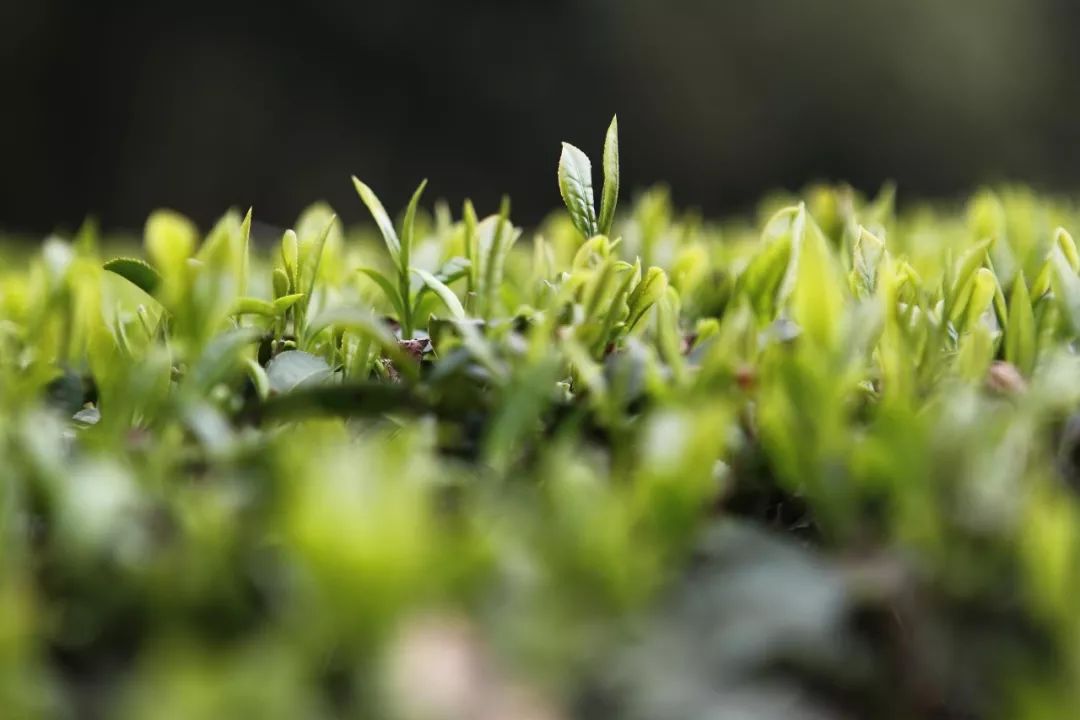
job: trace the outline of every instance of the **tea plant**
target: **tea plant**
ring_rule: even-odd
[[[443,202],[426,211],[421,183],[396,222],[368,184],[352,181],[378,232],[347,231],[326,205],[311,206],[271,249],[251,241],[252,213],[228,212],[205,236],[176,212],[158,211],[145,224],[143,251],[103,260],[101,239],[90,225],[69,240],[52,237],[28,260],[12,258],[0,275],[0,706],[8,717],[350,717],[431,718],[613,717],[1060,718],[1080,714],[1080,565],[1080,355],[1080,253],[1068,229],[1080,226],[1074,204],[1011,187],[977,193],[964,207],[924,206],[897,212],[891,187],[868,199],[846,187],[812,187],[800,196],[767,198],[757,221],[715,224],[674,212],[664,190],[649,190],[620,217],[618,124],[613,119],[604,143],[599,208],[588,154],[564,143],[556,181],[567,210],[528,233],[512,223],[509,200],[485,218],[467,201],[456,218]]]

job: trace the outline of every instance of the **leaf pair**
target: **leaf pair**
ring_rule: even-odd
[[[287,230],[283,235],[281,243],[281,252],[283,267],[275,270],[273,280],[275,304],[284,304],[285,310],[294,307],[294,319],[298,329],[306,322],[327,241],[336,221],[336,217],[332,213],[326,220],[321,232],[301,238],[294,230]],[[291,303],[285,298],[296,297]]]
[[[411,255],[415,232],[415,219],[420,198],[427,184],[427,179],[422,181],[412,196],[406,210],[399,236],[386,210],[372,189],[353,175],[354,187],[375,221],[396,268],[397,286],[378,271],[366,269],[362,271],[378,284],[398,314],[403,336],[407,339],[412,337],[415,307],[411,290]]]
[[[612,119],[606,135],[603,156],[604,185],[599,218],[596,214],[592,180],[592,167],[588,156],[572,144],[563,142],[558,171],[558,181],[561,195],[574,225],[587,240],[597,235],[610,235],[619,194],[619,173],[618,127],[617,116]]]

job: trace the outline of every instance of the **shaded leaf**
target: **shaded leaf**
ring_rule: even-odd
[[[394,310],[397,314],[399,322],[405,317],[405,311],[400,294],[394,284],[384,275],[377,270],[370,268],[360,268],[358,271],[365,275],[375,282],[382,291]]]
[[[238,365],[240,353],[248,346],[259,340],[263,332],[255,328],[239,328],[219,334],[206,346],[198,360],[191,370],[185,384],[194,392],[205,392],[229,376]]]
[[[267,366],[266,371],[270,394],[286,393],[301,385],[322,383],[332,377],[332,370],[326,361],[320,357],[300,350],[289,350],[276,355]]]
[[[270,397],[261,407],[261,416],[266,419],[279,420],[296,419],[322,415],[345,416],[371,416],[386,413],[414,413],[428,411],[428,407],[400,384],[365,382],[350,382],[331,385],[306,385],[296,388],[288,393]]]

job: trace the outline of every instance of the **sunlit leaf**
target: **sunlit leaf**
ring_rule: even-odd
[[[561,195],[575,227],[587,239],[598,234],[592,183],[592,170],[590,161],[582,151],[570,144],[564,142],[558,169],[558,181]]]
[[[613,117],[605,139],[603,158],[604,184],[601,205],[601,209],[597,225],[597,233],[610,236],[618,199],[620,178],[618,135],[618,126],[617,117]]]
[[[825,348],[833,347],[838,339],[840,326],[844,316],[844,284],[826,238],[802,207],[794,221],[793,236],[799,247],[798,273],[791,298],[791,308],[792,318],[802,330],[805,336],[819,346]]]
[[[177,212],[162,210],[153,213],[147,221],[144,233],[146,249],[149,259],[160,272],[169,275],[182,271],[185,263],[195,250],[198,234],[197,230],[192,222]]]
[[[1035,319],[1024,276],[1020,273],[1015,280],[1009,304],[1009,322],[1006,330],[1005,347],[1005,359],[1014,365],[1025,375],[1030,375],[1035,365],[1037,346]]]
[[[413,194],[407,207],[403,221],[401,237],[401,254],[399,262],[403,272],[407,272],[410,267],[410,262],[412,247],[415,241],[415,218],[419,202],[427,183],[426,178],[419,185]]]
[[[367,207],[382,235],[385,243],[395,263],[399,263],[402,251],[401,243],[394,228],[393,223],[382,204],[372,190],[353,175],[352,180],[355,188],[361,199]]]
[[[466,316],[465,310],[460,301],[450,288],[444,283],[427,271],[415,267],[411,270],[422,279],[427,287],[431,289],[440,299],[450,312],[455,319],[464,319]]]

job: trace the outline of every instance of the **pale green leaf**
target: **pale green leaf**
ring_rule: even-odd
[[[461,320],[466,318],[466,313],[461,303],[457,297],[449,287],[429,272],[419,268],[412,268],[412,272],[419,276],[430,289],[439,297],[450,312],[454,319]]]
[[[408,272],[411,260],[411,253],[415,240],[415,219],[420,199],[428,181],[424,178],[414,192],[407,207],[402,226],[401,239],[401,256],[399,262],[402,274]]]
[[[332,377],[332,369],[324,359],[313,354],[297,350],[289,350],[281,353],[271,359],[266,369],[270,394],[279,394],[288,392],[299,386],[324,383]]]
[[[296,303],[304,299],[305,295],[302,293],[293,293],[276,298],[273,302],[272,305],[275,316],[281,316]]]
[[[1073,333],[1080,334],[1080,281],[1060,247],[1055,247],[1051,252],[1051,258],[1055,271],[1051,280],[1058,303]]]
[[[665,295],[668,285],[668,278],[662,269],[658,267],[650,267],[631,292],[627,302],[629,312],[626,329],[631,330],[640,320],[648,309]]]
[[[314,291],[325,246],[329,235],[336,221],[336,215],[331,215],[325,226],[308,252],[302,260],[302,270],[300,274],[306,279],[305,302],[310,303]]]
[[[376,195],[369,186],[360,181],[357,177],[353,176],[354,187],[371,214],[383,237],[385,243],[395,263],[399,263],[402,250],[401,244],[390,217]]]
[[[1055,232],[1055,243],[1061,250],[1073,271],[1074,272],[1080,272],[1080,252],[1078,252],[1076,244],[1070,233],[1063,228],[1058,228]]]
[[[405,314],[405,312],[400,294],[397,288],[386,276],[375,269],[371,268],[360,268],[359,271],[376,283],[390,303],[392,307],[398,316],[398,321],[401,322]]]
[[[293,230],[289,229],[283,235],[281,242],[281,253],[282,259],[289,281],[289,288],[294,291],[299,291],[300,287],[299,266],[299,241],[297,235]]]
[[[178,213],[168,210],[159,210],[150,215],[145,226],[145,245],[149,259],[159,271],[166,275],[173,275],[183,272],[184,264],[194,251],[198,236],[197,228],[189,219]]]
[[[802,335],[819,347],[826,348],[834,347],[839,337],[840,324],[844,316],[844,285],[837,262],[824,235],[802,206],[793,223],[793,241],[798,247],[798,269],[790,300],[792,318],[802,330]]]
[[[618,199],[620,180],[620,168],[618,138],[618,124],[616,115],[612,120],[607,132],[604,146],[603,159],[604,182],[600,214],[598,222],[598,233],[610,236]]]
[[[583,151],[564,141],[558,169],[558,177],[560,192],[574,225],[587,240],[598,234],[593,193],[591,163]]]
[[[237,299],[230,312],[231,315],[240,315],[251,314],[272,317],[276,316],[273,303],[256,298],[243,297]]]
[[[1009,318],[1005,340],[1005,358],[1019,369],[1025,376],[1029,376],[1034,368],[1037,349],[1035,319],[1026,283],[1022,274],[1017,274],[1013,287],[1009,304]]]

